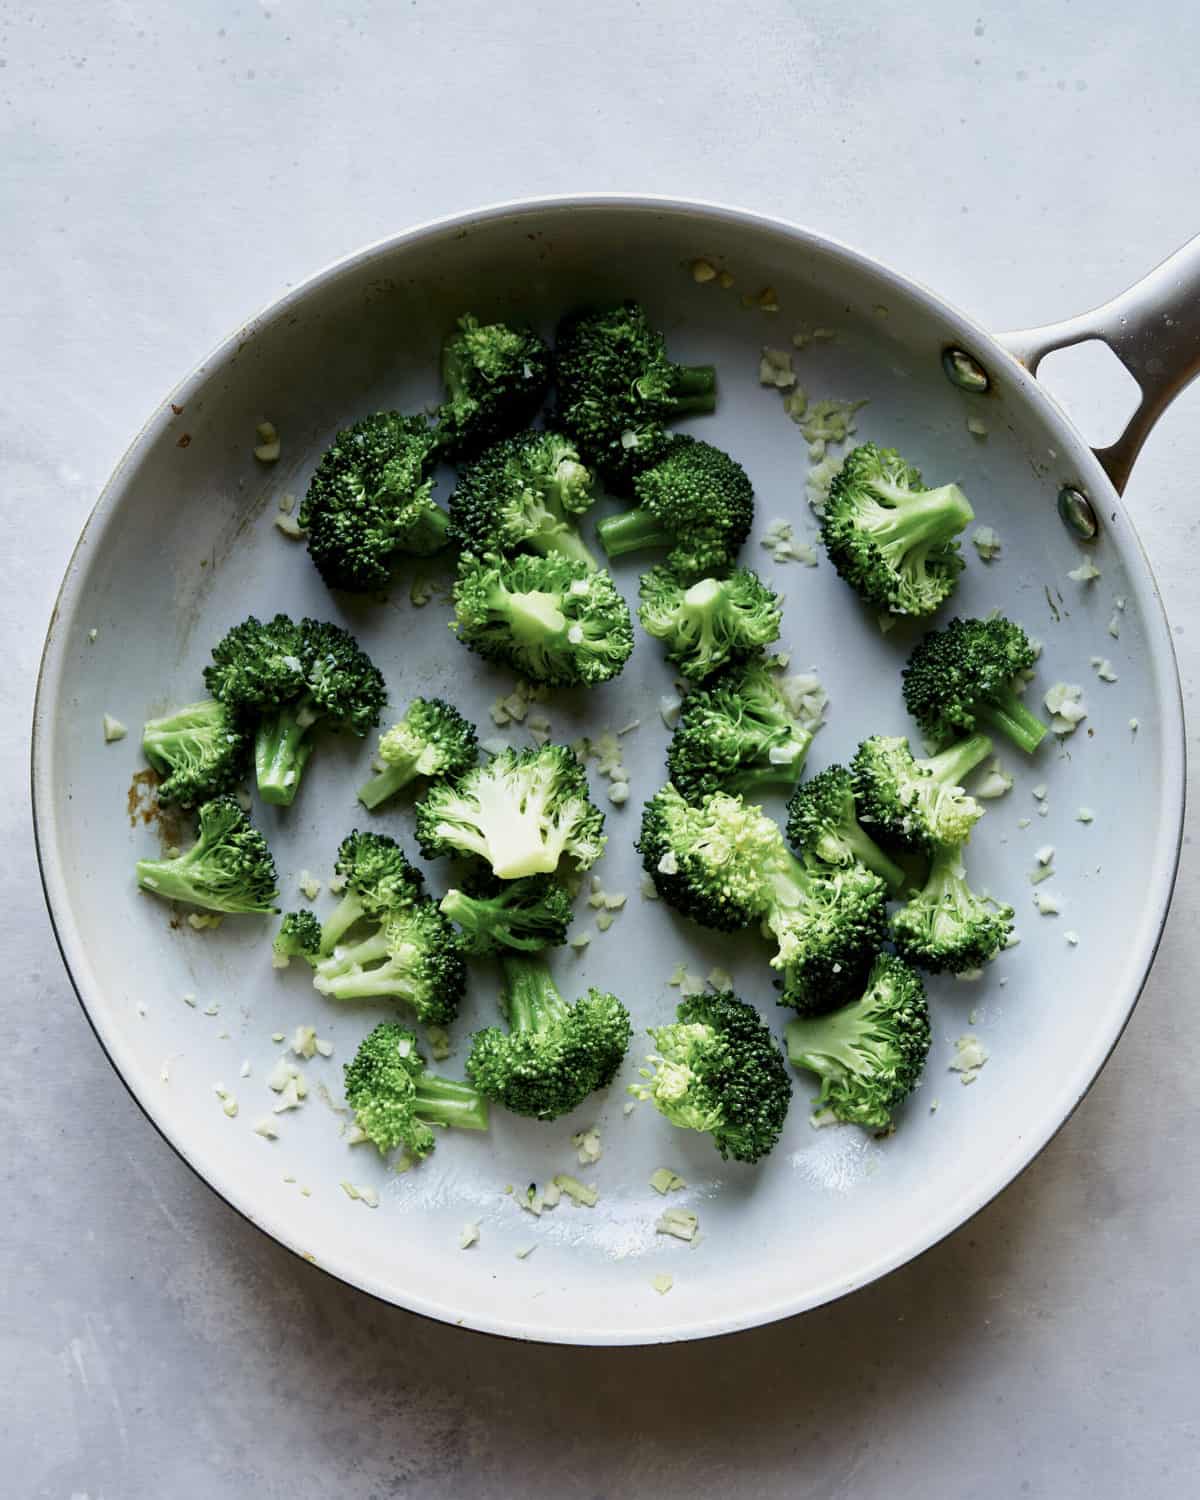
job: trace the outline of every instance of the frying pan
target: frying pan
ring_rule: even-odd
[[[590,197],[504,205],[424,226],[359,252],[294,290],[228,338],[154,413],[107,484],[71,559],[47,636],[34,717],[33,785],[42,878],[65,964],[100,1043],[149,1119],[190,1165],[239,1212],[314,1264],[390,1302],[467,1327],[546,1341],[621,1345],[719,1334],[813,1308],[903,1264],[964,1222],[1032,1160],[1084,1096],[1123,1029],[1150,967],[1168,907],[1182,829],[1184,742],[1178,678],[1159,595],[1120,494],[1144,436],[1200,359],[1200,241],[1103,308],[1052,327],[995,339],[936,295],[865,256],[806,230],[729,208],[648,198]],[[445,694],[487,726],[489,705],[513,686],[453,642],[444,600],[414,606],[405,572],[382,606],[328,595],[299,547],[273,525],[282,493],[298,494],[337,426],[380,406],[416,409],[437,398],[437,346],[460,312],[533,323],[548,334],[564,309],[624,296],[644,302],[680,360],[716,362],[722,386],[718,413],[688,424],[744,461],[758,491],[758,525],[744,556],[787,594],[784,639],[795,669],[817,668],[831,701],[809,768],[845,758],[865,733],[908,733],[898,676],[913,637],[901,626],[885,635],[827,565],[775,564],[757,542],[775,517],[809,537],[806,440],[756,374],[762,345],[788,346],[795,331],[833,330],[793,353],[809,396],[861,401],[857,436],[898,446],[931,482],[959,481],[1004,548],[990,564],[970,554],[954,612],[1005,611],[1044,643],[1034,695],[1060,680],[1081,685],[1089,715],[1070,739],[1049,738],[1033,761],[1000,751],[1016,782],[980,823],[971,847],[971,881],[1014,903],[1020,940],[976,982],[933,982],[934,1042],[924,1082],[885,1141],[847,1127],[813,1129],[802,1078],[780,1148],[757,1169],[722,1163],[706,1138],[624,1104],[639,1044],[614,1088],[552,1126],[496,1114],[487,1137],[445,1140],[426,1164],[401,1176],[344,1139],[339,1070],[379,1011],[334,1008],[298,972],[272,973],[262,923],[244,918],[201,932],[134,888],[133,861],[178,832],[154,823],[135,732],[145,717],[198,696],[210,644],[247,612],[311,613],[347,623],[383,669],[397,710],[416,692]],[[592,694],[561,694],[545,707],[558,740],[638,723],[621,738],[633,797],[609,813],[610,848],[598,876],[628,904],[578,958],[559,950],[553,968],[569,996],[598,983],[624,996],[640,1029],[673,1013],[675,964],[731,970],[738,990],[782,1028],[762,942],[703,933],[638,894],[637,807],[661,782],[667,733],[657,709],[672,680],[659,651],[643,637],[623,676]],[[294,807],[256,812],[279,861],[288,906],[301,870],[328,875],[338,839],[366,817],[353,799],[371,754],[359,741],[326,739]],[[1135,375],[1143,400],[1117,443],[1093,453],[1034,376],[1048,350],[1102,338]],[[276,1102],[264,1079],[297,1024],[313,1024],[335,1051],[303,1063],[311,1092],[270,1142],[252,1129]],[[518,1205],[523,1187],[570,1169],[599,1189],[595,1208],[562,1205],[536,1219]],[[647,1178],[665,1164],[687,1181],[671,1202],[698,1212],[701,1236],[691,1246],[654,1230],[662,1206]],[[495,975],[479,965],[447,1072],[461,1070],[467,1034],[495,1014]],[[1039,915],[1027,876],[1050,844],[1061,915]],[[990,1056],[970,1088],[948,1067],[961,1035],[976,1035]],[[275,422],[283,456],[269,469],[252,457],[256,422]],[[592,1166],[576,1165],[570,1135],[596,1124],[605,1154]],[[411,844],[411,810],[401,804],[376,823]],[[127,740],[104,743],[104,713],[133,727]],[[637,564],[614,569],[633,599]],[[697,259],[729,274],[698,282]],[[479,1224],[478,1242],[459,1249],[463,1225]],[[1087,558],[1100,577],[1068,578]],[[230,1118],[215,1085],[239,1103]],[[519,724],[497,733],[527,743]]]

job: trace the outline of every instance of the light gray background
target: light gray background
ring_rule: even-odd
[[[215,3],[157,6],[133,0],[36,5],[0,5],[0,583],[4,859],[0,871],[7,983],[0,1100],[7,1142],[0,1230],[0,1492],[17,1500],[163,1500],[557,1496],[1054,1497],[1194,1494],[1197,1488],[1200,1203],[1194,1145],[1200,878],[1191,848],[1153,978],[1118,1053],[1080,1112],[1021,1181],[951,1240],[882,1284],[806,1318],[711,1344],[629,1352],[522,1347],[440,1327],[374,1304],[276,1249],[199,1184],[144,1122],[94,1043],[63,974],[37,889],[26,800],[26,728],[42,631],[74,537],[114,461],[161,394],[238,320],[326,261],[410,223],[489,199],[583,189],[632,189],[728,200],[811,223],[928,282],[996,328],[1065,316],[1119,288],[1199,229],[1196,87],[1200,39],[1188,6],[1012,0],[1003,5],[590,0]],[[1173,618],[1190,708],[1199,674],[1200,387],[1179,400],[1146,449],[1128,494]],[[1106,379],[1088,366],[1070,387],[1081,417],[1113,420]]]

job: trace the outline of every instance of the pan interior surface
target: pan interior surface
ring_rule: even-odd
[[[744,1328],[817,1305],[903,1263],[962,1222],[1018,1173],[1076,1105],[1120,1033],[1152,957],[1173,877],[1181,801],[1181,722],[1170,642],[1152,580],[1126,516],[1087,450],[1025,374],[927,293],[826,242],[732,212],[597,201],[533,206],[427,230],[363,253],[301,288],[217,352],[152,419],[114,476],[74,556],[51,630],[36,709],[34,783],[44,880],[65,958],[94,1027],[133,1094],[180,1153],[241,1212],[314,1263],[394,1303],[471,1328],[552,1341],[630,1344]],[[667,982],[679,961],[702,976],[715,964],[782,1030],[763,941],[705,933],[639,895],[639,806],[662,782],[667,733],[658,710],[673,681],[659,647],[643,635],[622,677],[592,694],[560,693],[542,706],[558,741],[620,727],[632,798],[615,809],[591,761],[594,795],[608,813],[609,851],[595,874],[628,904],[580,956],[559,949],[551,964],[569,998],[596,984],[624,997],[639,1033],[617,1084],[572,1116],[548,1126],[494,1112],[491,1134],[443,1140],[429,1162],[401,1176],[342,1138],[341,1065],[385,1009],[334,1007],[296,970],[272,972],[265,925],[248,918],[199,932],[135,889],[132,864],[177,831],[144,821],[137,731],[143,719],[199,697],[210,645],[246,614],[310,614],[347,624],[384,671],[396,717],[414,693],[446,695],[492,734],[489,705],[513,685],[454,643],[444,598],[413,606],[410,568],[381,606],[329,595],[298,546],[273,525],[282,494],[298,496],[336,428],[378,407],[415,410],[437,399],[438,344],[461,312],[531,323],[549,336],[559,314],[584,302],[636,297],[666,331],[673,358],[718,365],[719,411],[683,425],[738,456],[754,480],[759,514],[742,559],[787,595],[783,639],[793,671],[817,670],[831,701],[808,768],[846,760],[867,733],[910,734],[898,677],[915,633],[902,624],[885,635],[826,563],[776,565],[758,541],[775,518],[816,542],[806,497],[807,441],[757,374],[763,345],[789,349],[808,399],[862,400],[856,437],[898,447],[931,483],[958,480],[1004,550],[989,564],[965,541],[966,570],[949,615],[1004,611],[1045,644],[1030,703],[1058,680],[1081,685],[1089,716],[1062,745],[1049,737],[1034,761],[1000,748],[1014,788],[989,806],[969,849],[972,884],[1014,904],[1019,941],[976,982],[930,981],[935,1037],[925,1079],[885,1141],[848,1127],[813,1129],[802,1075],[782,1144],[758,1169],[722,1163],[704,1136],[672,1129],[647,1106],[623,1111],[648,1026],[670,1018],[679,995]],[[415,852],[408,802],[371,818],[354,802],[374,745],[326,737],[292,809],[255,808],[279,862],[285,907],[297,905],[301,870],[328,878],[339,839],[368,820]],[[301,1062],[311,1093],[269,1142],[252,1129],[278,1102],[264,1080],[299,1023],[334,1042],[334,1056]],[[595,1208],[562,1205],[536,1219],[516,1203],[526,1186],[568,1170],[600,1190]],[[1085,549],[1057,518],[1056,492],[1069,481],[1107,498],[1100,539]],[[495,1018],[495,973],[479,963],[445,1070],[460,1076],[469,1032]],[[663,1165],[688,1183],[669,1203],[700,1215],[694,1246],[655,1232],[664,1204],[647,1181]],[[953,343],[979,352],[991,368],[992,391],[967,395],[944,377],[941,353]],[[956,1039],[971,1032],[990,1054],[972,1087],[950,1070]],[[283,457],[269,469],[253,459],[256,422],[278,427]],[[590,1124],[601,1131],[602,1160],[580,1168],[569,1138]],[[731,272],[735,285],[695,281],[690,266],[699,257]],[[1043,846],[1053,846],[1053,877],[1035,888],[1028,879]],[[623,560],[612,571],[635,604],[638,562]],[[104,713],[131,726],[128,740],[104,744]],[[377,1210],[347,1196],[342,1182],[379,1191]],[[1061,915],[1039,916],[1034,891],[1061,897]],[[835,333],[795,349],[792,334],[817,328]],[[1088,558],[1101,575],[1085,583],[1067,576]],[[595,914],[581,898],[575,931],[593,930]],[[236,1118],[224,1114],[216,1083],[238,1098]],[[460,1251],[462,1226],[477,1221],[479,1243]],[[530,739],[517,724],[494,733],[521,746]],[[1109,660],[1117,681],[1101,681],[1092,658]],[[445,889],[448,869],[427,865],[433,888]]]

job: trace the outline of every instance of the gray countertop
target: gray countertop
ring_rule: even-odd
[[[33,860],[26,788],[26,728],[41,637],[72,542],[112,464],[163,392],[235,323],[322,263],[407,224],[489,199],[584,189],[629,189],[728,200],[809,223],[915,274],[994,327],[1033,325],[1102,300],[1200,229],[1195,183],[1198,30],[1184,5],[882,5],[535,0],[489,10],[465,0],[321,5],[315,1],[0,7],[0,267],[0,622],[3,628],[3,921],[12,977],[0,1104],[9,1139],[0,1232],[0,1341],[7,1399],[0,1403],[0,1491],[16,1500],[313,1500],[323,1496],[736,1496],[956,1497],[1186,1495],[1196,1491],[1200,1327],[1200,1188],[1193,1158],[1200,877],[1190,845],[1157,966],[1127,1034],[1092,1095],[1037,1163],[987,1211],[920,1261],[843,1303],[717,1344],[606,1352],[520,1346],[432,1324],[374,1303],[285,1254],[216,1200],[147,1125],[111,1071],[74,1001],[45,916]],[[1199,680],[1200,388],[1178,401],[1147,446],[1128,493],[1174,624],[1189,709]],[[1069,405],[1098,440],[1118,409],[1108,371],[1084,360],[1057,375]]]

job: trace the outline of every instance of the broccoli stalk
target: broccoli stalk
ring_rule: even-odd
[[[836,866],[859,863],[879,876],[895,891],[904,883],[904,873],[880,848],[860,824],[856,809],[851,773],[842,766],[832,765],[797,789],[788,805],[787,836],[793,847],[823,863]]]
[[[940,745],[979,727],[1002,734],[1027,753],[1035,752],[1048,729],[1022,702],[1014,687],[1015,678],[1032,668],[1038,654],[1022,628],[999,615],[985,620],[953,619],[946,628],[926,635],[913,651],[903,673],[903,690],[906,706],[928,736]]]
[[[968,885],[960,846],[941,846],[934,849],[926,885],[893,915],[890,928],[899,956],[931,972],[962,973],[983,967],[1005,946],[1012,929],[1013,908],[977,896]]]
[[[441,777],[461,774],[475,764],[478,756],[478,744],[475,729],[455,708],[443,700],[415,698],[403,718],[382,736],[378,751],[382,768],[359,791],[357,799],[372,811],[419,777]]]
[[[254,748],[256,778],[259,795],[267,804],[287,806],[294,800],[305,767],[314,747],[310,732],[321,716],[311,695],[307,694],[299,700],[261,718],[255,731]]]
[[[479,954],[508,949],[535,951],[564,943],[572,917],[571,898],[564,886],[552,875],[537,875],[504,882],[494,877],[470,880],[468,889],[451,889],[441,901],[441,912],[460,927],[462,944],[468,953]]]
[[[317,963],[314,984],[320,993],[336,1001],[388,999],[408,1004],[425,1023],[444,1024],[455,1018],[465,986],[465,964],[454,930],[429,898],[381,915],[374,931],[356,941],[340,945]]]
[[[359,1128],[384,1156],[399,1147],[418,1159],[427,1156],[437,1143],[433,1126],[486,1131],[489,1122],[487,1101],[469,1085],[428,1073],[414,1034],[393,1020],[380,1023],[361,1043],[353,1060],[345,1068],[345,1094]]]
[[[204,803],[197,812],[198,834],[194,845],[176,858],[138,861],[136,870],[139,887],[163,899],[181,901],[212,911],[230,914],[275,913],[278,894],[276,866],[266,841],[232,796],[223,796]]]
[[[342,840],[335,863],[335,875],[346,887],[337,906],[322,925],[319,952],[324,957],[331,955],[343,936],[363,918],[378,919],[383,915],[413,904],[422,899],[424,875],[412,866],[396,841],[386,835],[355,830]]]

